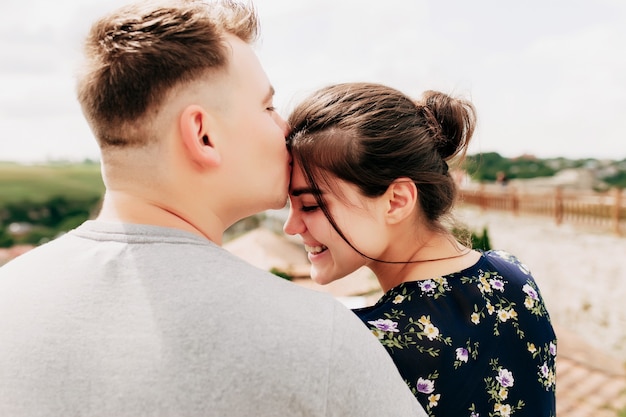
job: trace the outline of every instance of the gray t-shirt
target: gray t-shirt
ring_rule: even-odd
[[[425,416],[381,345],[352,312],[327,295],[307,290],[253,267],[208,240],[180,230],[152,226],[88,221],[77,229],[0,267],[0,416],[22,417],[41,416],[139,417],[148,416]]]

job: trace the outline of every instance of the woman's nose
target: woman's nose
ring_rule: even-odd
[[[298,211],[294,209],[290,202],[289,209],[289,213],[286,221],[283,227],[283,231],[287,234],[292,235],[301,234],[305,231],[305,227],[300,216]]]

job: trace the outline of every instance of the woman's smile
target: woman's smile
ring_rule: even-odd
[[[326,246],[322,245],[314,246],[310,246],[305,244],[305,250],[309,253],[313,255],[319,254],[320,253],[328,249]]]

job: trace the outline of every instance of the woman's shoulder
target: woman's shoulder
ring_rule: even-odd
[[[504,250],[490,250],[482,252],[484,257],[492,267],[499,271],[503,269],[501,272],[505,272],[530,276],[531,274],[529,267],[514,255]]]

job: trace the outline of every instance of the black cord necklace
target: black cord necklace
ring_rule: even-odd
[[[420,263],[433,262],[463,257],[471,252],[473,250],[470,248],[466,248],[465,250],[458,254],[444,257],[428,259],[419,260],[399,261],[386,261],[373,258],[358,252],[363,256],[368,259],[373,261],[378,262],[390,264],[407,264]]]

